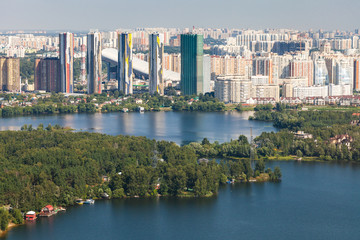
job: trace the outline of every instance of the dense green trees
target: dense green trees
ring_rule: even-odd
[[[243,108],[242,104],[238,104],[235,108],[238,112],[243,112]]]
[[[175,99],[174,103],[171,105],[173,110],[176,111],[192,111],[213,112],[220,112],[225,111],[225,104],[214,97],[213,95],[209,94],[200,94],[199,96],[193,95],[195,96],[181,96]],[[192,99],[195,100],[190,103],[187,102]]]
[[[124,96],[116,90],[114,92],[90,95],[83,97],[65,97],[64,95],[57,93],[53,93],[45,98],[40,97],[34,102],[32,102],[32,106],[25,106],[24,102],[30,101],[25,95],[5,94],[0,93],[0,97],[2,97],[7,101],[15,100],[19,105],[6,106],[0,109],[0,117],[9,117],[25,115],[51,114],[58,113],[93,113],[101,110],[102,113],[111,112],[119,112],[126,108],[130,112],[138,111],[138,107],[143,107],[147,111],[160,111],[162,107],[166,110],[181,111],[221,112],[225,110],[225,104],[219,101],[210,94],[195,96],[175,96],[171,97],[161,96],[157,94],[151,95],[148,93],[129,96],[119,101],[114,101],[114,97]],[[136,101],[140,99],[142,103]]]
[[[15,224],[22,224],[24,221],[23,217],[20,210],[18,209],[12,209],[8,210],[4,208],[0,208],[0,230],[3,231],[7,230],[9,222],[11,221]]]
[[[20,58],[20,76],[24,79],[28,79],[31,84],[34,80],[34,74],[35,58],[33,57],[29,57],[31,58]]]
[[[156,142],[143,137],[115,136],[84,132],[74,133],[64,130],[59,126],[38,126],[36,130],[30,125],[24,125],[21,131],[12,131],[0,132],[0,206],[9,205],[22,211],[33,210],[39,210],[47,204],[58,205],[65,205],[72,204],[76,198],[99,197],[105,192],[113,197],[137,196],[144,197],[158,194],[177,196],[186,195],[201,196],[210,195],[216,193],[220,184],[226,182],[227,178],[236,178],[243,179],[244,174],[248,178],[254,176],[249,160],[234,160],[221,164],[214,161],[197,163],[199,156],[197,149],[190,145],[181,147],[174,143],[163,141]],[[212,151],[213,144],[205,140],[199,146],[210,151],[201,150],[206,157],[214,156],[218,154],[226,156],[248,156],[249,144],[243,136],[225,146],[217,145]],[[110,176],[110,182],[102,182],[102,175]],[[262,172],[264,168],[261,164],[256,168]],[[18,219],[20,215],[16,211],[13,219]],[[155,188],[159,183],[160,189]]]
[[[13,107],[7,106],[1,109],[0,110],[0,116],[5,117],[10,117],[26,115],[52,114],[57,113],[73,113],[77,112],[81,113],[83,112],[92,113],[96,112],[96,108],[95,104],[91,103],[81,103],[78,105],[70,105],[56,104],[58,105],[52,104],[37,104],[33,106],[29,106],[23,107],[17,106]]]
[[[277,133],[263,133],[255,139],[257,146],[257,154],[262,157],[281,156],[293,155],[299,158],[306,157],[315,157],[322,160],[329,161],[360,161],[360,127],[350,124],[351,121],[359,118],[353,115],[353,111],[343,111],[335,109],[331,111],[300,111],[277,104],[275,108],[268,106],[258,106],[253,119],[264,121],[272,121],[276,127],[284,129]],[[330,143],[330,138],[348,133],[352,140],[347,142],[338,144]],[[312,135],[312,138],[303,139],[294,136],[294,132],[299,130]]]
[[[0,209],[0,230],[4,231],[7,230],[8,224],[10,220],[10,216],[8,211],[4,209]]]
[[[353,112],[349,111],[340,111],[335,109],[331,111],[299,111],[295,109],[287,109],[283,104],[277,104],[275,108],[271,105],[259,105],[255,108],[255,112],[254,117],[249,118],[252,120],[267,121],[273,122],[275,127],[284,128],[295,131],[300,130],[305,130],[311,128],[325,127],[338,124],[338,125],[349,124],[351,120],[356,119],[356,117],[352,116]]]

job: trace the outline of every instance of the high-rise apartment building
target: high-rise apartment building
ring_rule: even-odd
[[[87,35],[87,71],[88,89],[88,93],[91,94],[97,93],[101,93],[102,72],[101,45],[101,34],[98,32],[92,32]]]
[[[43,90],[49,92],[61,92],[60,69],[60,60],[57,58],[46,58],[42,59],[35,59],[34,82],[34,90]]]
[[[307,80],[307,86],[311,86],[313,85],[314,71],[314,64],[312,60],[310,59],[295,59],[290,62],[290,77],[293,78],[298,78],[305,77]]]
[[[132,49],[133,45],[132,40],[132,34],[130,33],[119,33],[118,36],[118,72],[119,70],[118,77],[118,82],[119,90],[123,92],[125,94],[132,94],[133,92],[133,71],[132,60],[133,62],[132,55]]]
[[[80,81],[82,85],[85,85],[86,83],[87,74],[86,69],[86,57],[87,51],[85,43],[83,43],[80,48],[81,48],[81,58],[80,75]]]
[[[341,85],[348,84],[352,86],[353,86],[353,75],[354,67],[352,63],[353,62],[351,59],[345,58],[341,58],[343,59],[338,60],[336,66],[336,79],[335,84],[337,85]]]
[[[0,60],[0,90],[6,91],[19,92],[21,87],[20,80],[20,60],[19,58],[15,58],[1,57]]]
[[[73,93],[73,72],[74,50],[74,35],[71,33],[67,32],[65,33],[60,33],[59,36],[59,50],[60,64],[61,88],[61,92],[66,93]]]
[[[164,53],[163,58],[163,68],[167,70],[173,71],[179,73],[181,72],[181,55],[179,54],[170,54]]]
[[[203,36],[198,34],[182,34],[181,37],[181,88],[182,94],[186,95],[190,95],[203,93]]]
[[[330,54],[331,52],[331,44],[328,42],[323,42],[320,46],[320,52],[326,54]]]
[[[317,85],[327,85],[329,84],[329,80],[328,71],[326,65],[325,60],[321,58],[315,60],[314,69],[315,67],[314,74],[314,84]]]
[[[149,90],[151,94],[158,93],[161,95],[165,94],[164,93],[164,89],[163,68],[163,62],[164,44],[164,40],[163,42],[164,37],[163,34],[154,33],[149,35]]]
[[[354,90],[359,91],[360,89],[360,59],[355,59],[354,62],[354,81],[353,86]]]
[[[222,75],[237,75],[246,76],[250,77],[252,72],[252,60],[246,59],[238,55],[239,56],[231,56],[227,55],[225,56],[211,56],[211,72],[215,75],[217,76]]]
[[[336,68],[337,62],[342,56],[343,55],[336,54],[333,54],[329,55],[325,55],[324,59],[325,59],[327,69],[329,78],[329,84],[335,84],[336,82]]]
[[[253,59],[253,63],[252,69],[253,71],[253,75],[257,75],[268,76],[269,82],[269,84],[274,84],[273,77],[273,60],[270,58],[266,58],[261,57]]]
[[[329,55],[325,56],[326,65],[329,77],[329,83],[336,84],[336,85],[343,84],[350,84],[352,87],[354,83],[354,58],[352,57],[348,57],[341,54],[332,54],[334,55]]]
[[[0,59],[0,90],[5,90],[6,86],[6,81],[7,83],[6,78],[7,74],[5,73],[7,72],[6,65],[6,58],[2,57]]]
[[[210,92],[211,88],[210,90],[211,72],[211,59],[210,55],[204,55],[203,58],[203,93],[204,93]]]
[[[273,66],[276,66],[275,70],[274,68],[274,72],[273,76],[275,76],[279,79],[286,78],[290,76],[290,63],[293,59],[293,56],[289,54],[285,54],[287,55],[272,55],[271,57],[273,61]]]

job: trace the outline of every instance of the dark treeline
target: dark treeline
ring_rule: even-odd
[[[111,112],[121,112],[125,108],[130,112],[138,111],[138,107],[143,107],[145,111],[159,111],[163,108],[168,108],[174,111],[188,111],[215,112],[225,111],[225,105],[223,102],[219,102],[213,95],[209,94],[196,96],[173,96],[170,98],[165,96],[145,94],[140,94],[124,98],[123,100],[105,104],[106,102],[123,95],[117,91],[113,91],[109,96],[105,93],[93,95],[89,95],[80,98],[79,102],[75,104],[75,97],[70,98],[66,98],[61,94],[52,93],[50,97],[37,99],[35,103],[31,106],[5,106],[0,109],[0,117],[8,117],[45,114],[66,113],[93,113],[101,110],[102,113]],[[8,101],[15,99],[20,102],[24,101],[25,96],[23,95],[0,94],[1,97]],[[143,102],[141,103],[136,103],[140,98]]]
[[[209,196],[217,193],[218,187],[229,179],[234,179],[246,181],[266,172],[271,180],[278,180],[282,176],[278,168],[273,171],[266,169],[263,161],[259,161],[255,169],[251,168],[250,160],[232,160],[220,162],[203,160],[198,163],[199,157],[209,157],[215,155],[211,152],[199,155],[197,151],[190,145],[181,147],[171,142],[150,140],[144,137],[116,136],[83,132],[75,133],[67,131],[58,126],[54,127],[50,125],[45,128],[40,124],[36,130],[31,126],[23,126],[21,131],[10,131],[0,132],[0,206],[9,205],[15,209],[23,211],[33,210],[38,211],[47,204],[58,206],[72,205],[77,198],[99,198],[106,192],[110,197],[117,198],[138,196],[142,197],[159,196]],[[248,156],[248,142],[243,153],[239,150],[226,156]],[[205,148],[211,146],[205,139],[202,144]],[[110,176],[110,181],[104,182],[102,176]],[[244,144],[238,140],[238,145]],[[246,141],[241,137],[241,141]]]
[[[21,116],[32,115],[48,114],[61,113],[84,113],[82,112],[92,113],[96,112],[96,108],[95,104],[91,103],[81,103],[77,105],[52,104],[37,104],[33,106],[24,106],[26,107],[17,106],[11,107],[13,106],[6,106],[1,109],[0,110],[0,116],[5,117]]]
[[[353,117],[351,111],[340,111],[335,109],[330,111],[300,111],[296,109],[288,109],[286,105],[281,104],[277,103],[275,109],[271,104],[267,105],[260,105],[255,108],[255,112],[254,117],[250,118],[252,120],[266,121],[273,122],[275,127],[280,128],[284,128],[295,131],[302,129],[324,127],[331,126],[336,124],[340,125],[345,124],[349,124],[351,120],[356,119],[356,117]]]
[[[319,137],[314,139],[301,139],[297,138],[291,133],[287,131],[282,131],[278,133],[264,133],[259,137],[255,139],[258,145],[257,154],[265,157],[276,156],[285,156],[294,155],[298,157],[315,157],[318,159],[328,161],[335,161],[344,162],[353,161],[360,162],[360,148],[359,133],[359,129],[354,130],[349,136],[356,136],[350,146],[343,143],[341,144],[336,144],[330,143],[328,139],[323,140]],[[334,126],[335,132],[341,132],[341,126]],[[331,136],[336,134],[326,133]]]
[[[189,96],[173,96],[172,99],[164,96],[156,95],[144,94],[139,95],[135,95],[134,98],[138,98],[143,100],[143,104],[137,105],[133,99],[119,103],[107,104],[102,107],[102,112],[116,112],[120,111],[124,108],[128,108],[129,111],[135,111],[139,105],[140,106],[144,107],[146,111],[152,110],[153,111],[160,111],[160,108],[165,107],[171,108],[174,111],[190,111],[213,112],[218,112],[225,111],[225,104],[214,97],[214,96],[210,94],[195,96],[197,95]]]

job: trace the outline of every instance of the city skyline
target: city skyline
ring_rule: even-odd
[[[173,87],[181,93],[187,95],[214,92],[216,98],[225,103],[263,103],[289,101],[293,98],[306,99],[317,97],[351,96],[358,89],[357,63],[360,58],[360,37],[358,28],[355,32],[301,32],[290,30],[271,30],[201,29],[170,29],[140,28],[133,31],[121,31],[99,32],[98,40],[93,41],[91,36],[96,30],[91,30],[87,37],[68,32],[59,34],[59,38],[52,36],[40,36],[32,34],[0,35],[1,54],[8,57],[23,58],[36,52],[38,57],[59,57],[61,64],[61,93],[77,93],[86,91],[92,93],[117,89],[125,94],[129,94],[147,91],[151,93],[157,92],[162,96],[162,76],[166,77],[164,88]],[[35,70],[35,87],[33,83],[33,77],[23,70],[17,78],[25,77],[24,85],[11,91],[32,91],[42,90],[49,91],[48,83],[53,82],[54,77],[50,76],[48,81],[40,77],[48,73],[47,61],[45,58],[41,68]],[[101,77],[102,67],[95,64],[94,58],[107,63],[107,81]],[[162,57],[157,53],[164,52],[156,49],[161,42],[168,48]],[[86,68],[84,51],[86,41],[88,52],[88,63],[93,62]],[[83,73],[85,69],[88,71],[87,86]],[[162,64],[167,72],[163,75],[161,68]],[[98,48],[93,44],[98,41]],[[100,72],[97,76],[91,73]]]
[[[202,0],[194,1],[186,0],[172,3],[162,0],[158,0],[156,4],[143,0],[139,0],[136,4],[123,1],[107,0],[101,5],[95,4],[95,0],[90,0],[86,2],[65,0],[60,3],[49,4],[43,0],[26,1],[22,0],[3,0],[2,4],[8,9],[0,16],[0,30],[33,30],[37,29],[50,30],[85,31],[95,28],[106,30],[121,28],[150,27],[152,26],[184,28],[199,27],[224,28],[224,27],[244,29],[251,28],[257,29],[274,28],[284,28],[304,30],[313,29],[321,29],[328,30],[332,29],[351,30],[358,28],[357,21],[357,10],[360,6],[360,2],[355,0],[345,0],[339,9],[339,2],[332,0],[321,0],[315,1],[305,0],[300,2],[296,1],[280,0],[235,1],[231,0],[221,4],[212,0],[206,1]],[[54,15],[55,8],[57,13],[66,13],[67,19]],[[116,13],[119,8],[128,9],[134,9],[131,11],[125,11],[120,15]],[[39,11],[41,5],[41,14],[33,14]],[[186,17],[176,17],[177,15]]]

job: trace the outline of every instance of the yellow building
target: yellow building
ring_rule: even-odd
[[[20,91],[20,59],[18,58],[0,58],[0,82],[1,90],[6,91],[10,91],[15,92]]]

